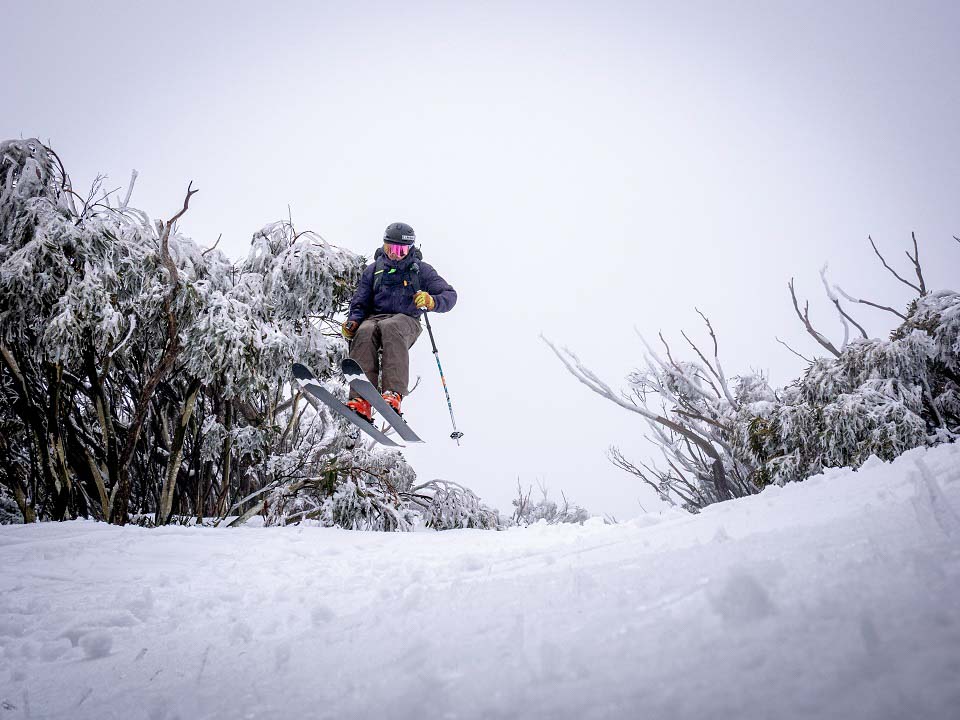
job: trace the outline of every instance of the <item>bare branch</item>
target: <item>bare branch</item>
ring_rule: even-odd
[[[870,236],[867,237],[874,251],[886,269],[891,273],[901,282],[915,290],[922,295],[925,292],[919,287],[911,283],[903,278],[894,270],[889,265],[879,251],[876,245]]]
[[[837,310],[840,315],[844,328],[844,336],[843,347],[847,346],[849,338],[849,330],[848,321],[858,329],[865,340],[869,338],[864,328],[858,323],[847,313],[843,309],[839,299],[829,285],[826,275],[828,266],[824,265],[820,273],[821,278],[826,294]]]
[[[791,352],[805,361],[811,364],[813,361],[792,348],[792,347],[778,337],[775,337],[776,341],[785,347]]]
[[[804,311],[801,313],[795,291],[794,280],[792,277],[788,285],[795,310],[798,317],[804,325],[808,333],[824,348],[838,358],[841,354],[832,343],[812,326],[809,317],[809,302],[805,303]]]
[[[138,176],[138,171],[134,168],[131,173],[131,177],[126,194],[122,203],[120,206],[121,209],[126,209],[130,200],[134,186]]]
[[[643,335],[638,333],[640,338],[647,350],[650,357],[648,359],[648,365],[652,371],[656,371],[650,359],[651,357],[661,368],[667,371],[668,365],[652,348]],[[722,397],[720,392],[705,373],[701,376],[707,383],[713,391],[717,398]],[[679,364],[674,361],[671,356],[670,364],[676,372],[685,377],[688,375]],[[705,392],[691,383],[691,389],[695,388],[702,396],[707,397]],[[664,388],[658,386],[657,391],[661,394],[668,395]],[[671,395],[670,396],[675,402],[679,403],[679,401]],[[666,347],[666,342],[661,335],[661,339]],[[697,367],[702,373],[704,369]]]
[[[179,282],[179,274],[175,264],[172,259],[169,252],[169,239],[171,230],[178,219],[182,217],[188,209],[190,198],[199,190],[192,190],[192,180],[188,186],[182,209],[169,220],[163,227],[161,238],[161,262],[168,271],[170,279],[171,287],[168,293],[168,299],[172,299],[174,293]]]
[[[670,362],[675,368],[679,368],[679,367],[673,358],[671,352],[671,350],[661,331],[658,331],[658,335],[666,351],[667,357]]]
[[[625,458],[620,450],[612,445],[608,450],[608,457],[612,464],[621,469],[639,478],[653,489],[663,501],[675,506],[675,503],[669,495],[669,493],[665,493],[659,484],[649,479],[646,473]]]
[[[186,213],[188,209],[190,198],[200,190],[192,190],[192,180],[188,185],[187,193],[185,197],[182,209],[167,222],[168,226],[172,225]]]
[[[860,332],[863,338],[864,339],[868,339],[868,335],[865,329],[858,323],[847,313],[843,309],[838,299],[833,299],[834,304],[841,316],[850,321]]]
[[[701,434],[693,427],[682,425],[662,415],[658,415],[647,408],[628,401],[615,392],[594,373],[581,362],[573,352],[565,348],[561,351],[541,334],[540,338],[549,346],[571,374],[595,392],[622,407],[640,415],[652,423],[660,424],[696,445],[709,459],[714,469],[713,479],[718,497],[725,499],[731,497],[720,455],[709,437]]]
[[[918,244],[914,231],[911,233],[914,249],[914,253],[912,257],[907,250],[906,254],[914,266],[918,278],[920,293],[924,296],[927,292],[925,282],[922,273],[922,269],[919,261]]]
[[[686,335],[685,331],[681,330],[681,335],[713,375],[718,376],[716,371],[695,343]]]
[[[837,291],[846,299],[851,302],[862,304],[892,313],[904,320],[907,319],[905,315],[894,309],[892,307],[884,306],[865,300],[852,297],[839,286],[834,286]]]
[[[827,265],[824,265],[821,269],[820,274],[821,280],[825,291],[829,299],[832,301],[836,300],[835,296],[830,288],[826,277]],[[841,310],[840,315],[841,322],[844,330],[844,336],[841,346],[841,350],[847,346],[849,340],[850,328],[846,318]],[[838,303],[836,306],[839,311],[840,309]]]
[[[222,233],[220,233],[214,245],[202,251],[201,256],[205,257],[209,252],[213,251],[217,247],[219,243],[222,238]]]
[[[697,308],[694,308],[704,321],[707,327],[714,344],[714,355],[716,370],[714,371],[724,391],[724,394],[731,406],[738,410],[739,406],[730,390],[719,359],[718,342],[715,332],[708,317]],[[707,366],[713,369],[708,362]]]

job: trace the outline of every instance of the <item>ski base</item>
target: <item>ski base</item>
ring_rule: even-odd
[[[378,442],[387,446],[400,448],[404,447],[376,428],[374,424],[347,406],[320,384],[310,369],[300,363],[294,363],[293,368],[293,374],[305,391],[322,402],[322,403]]]

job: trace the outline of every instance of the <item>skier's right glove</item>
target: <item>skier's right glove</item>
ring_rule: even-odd
[[[341,331],[342,335],[348,342],[353,339],[359,326],[358,321],[347,321],[342,324]]]

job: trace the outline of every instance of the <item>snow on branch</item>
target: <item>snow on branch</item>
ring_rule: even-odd
[[[809,317],[809,301],[805,302],[803,313],[801,313],[796,295],[794,283],[794,279],[791,278],[788,284],[794,309],[798,317],[804,325],[807,333],[817,341],[826,350],[836,357],[840,355],[840,351],[823,335],[814,328]]]
[[[864,328],[858,323],[843,309],[839,299],[833,289],[831,289],[826,276],[828,267],[825,263],[820,272],[821,280],[829,300],[833,303],[839,314],[844,328],[844,338],[842,348],[848,344],[850,331],[848,323],[853,324],[860,332],[864,340],[869,338]]]
[[[572,375],[594,392],[628,410],[636,413],[651,421],[657,421],[657,416],[646,408],[624,398],[621,394],[616,392],[593,372],[580,361],[579,357],[567,348],[560,349],[541,333],[540,338],[554,353]]]
[[[862,304],[892,313],[903,320],[907,319],[906,315],[898,311],[891,307],[882,305],[866,300],[853,297],[846,292],[837,284],[835,288],[844,298],[851,302]]]

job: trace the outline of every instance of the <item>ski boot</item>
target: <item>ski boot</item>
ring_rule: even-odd
[[[400,394],[392,391],[386,391],[382,393],[383,400],[394,409],[398,416],[403,416],[400,410],[401,406],[401,400],[402,398]]]
[[[357,397],[349,400],[345,405],[348,407],[372,424],[373,422],[371,404],[364,399]]]

